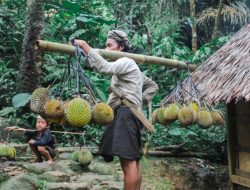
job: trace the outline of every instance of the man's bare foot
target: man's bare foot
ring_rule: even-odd
[[[50,160],[47,160],[47,162],[49,165],[53,164],[53,160],[52,159],[48,159]]]

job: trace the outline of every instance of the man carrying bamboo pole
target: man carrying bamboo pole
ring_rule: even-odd
[[[122,104],[122,100],[116,93],[112,92],[109,96],[108,103],[114,110],[114,114],[115,114],[113,122],[107,126],[101,141],[99,152],[104,158],[108,162],[113,160],[113,156],[119,156],[120,162],[124,175],[124,190],[140,190],[141,182],[141,170],[139,161],[140,161],[142,154],[141,129],[144,127],[132,112],[128,106]],[[131,103],[131,105],[139,110],[141,110],[143,103],[149,103],[158,89],[158,87],[156,83],[142,74],[137,64],[132,59],[125,57],[119,59],[114,62],[108,62],[91,48],[86,41],[80,40],[73,40],[88,56],[88,60],[91,67],[96,71],[102,74],[107,74],[112,75],[111,83],[111,87],[122,94],[122,97]],[[121,52],[128,52],[130,45],[127,35],[125,32],[118,30],[113,30],[108,33],[106,44],[106,49]]]

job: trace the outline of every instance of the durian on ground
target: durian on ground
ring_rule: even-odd
[[[13,146],[1,145],[0,146],[0,157],[5,157],[11,160],[14,160],[16,156],[16,151],[14,147]]]
[[[80,151],[74,151],[71,155],[71,159],[74,161],[78,162],[79,158]]]
[[[87,166],[91,163],[93,159],[93,155],[92,154],[89,150],[85,149],[81,150],[78,156],[78,162],[83,166]]]

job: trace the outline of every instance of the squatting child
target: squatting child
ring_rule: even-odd
[[[48,121],[47,121],[39,115],[38,115],[36,119],[36,127],[37,131],[29,131],[23,128],[20,128],[16,126],[6,127],[5,130],[12,131],[14,130],[23,132],[24,134],[27,138],[28,143],[33,153],[35,154],[36,158],[33,162],[43,162],[43,158],[45,158],[46,159],[48,164],[52,164],[53,163],[53,159],[56,155],[55,146],[55,139],[50,130]]]

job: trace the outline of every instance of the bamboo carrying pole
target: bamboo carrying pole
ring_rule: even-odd
[[[70,134],[77,135],[75,134],[79,135],[83,135],[86,133],[81,132],[83,133],[75,132],[61,131],[52,131],[52,130],[49,132],[56,133],[66,134]],[[22,128],[24,131],[35,132],[37,132],[37,130],[29,129]],[[16,128],[11,131],[20,131],[20,128],[18,127],[16,127]]]
[[[188,65],[185,62],[176,60],[163,58],[154,56],[149,56],[145,55],[135,54],[123,52],[114,51],[101,49],[94,49],[103,57],[111,61],[114,61],[122,57],[127,57],[132,59],[136,62],[140,64],[153,64],[161,66],[167,66],[173,68],[184,69],[188,69]],[[40,40],[37,41],[37,46],[39,50],[61,53],[66,54],[75,55],[75,49],[73,46],[69,45],[52,42]],[[189,67],[190,71],[194,71],[196,69],[196,65],[189,64]]]

